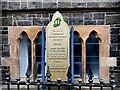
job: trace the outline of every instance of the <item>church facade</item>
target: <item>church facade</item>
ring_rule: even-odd
[[[116,82],[120,82],[120,71],[119,73],[120,65],[120,40],[119,42],[120,36],[120,0],[92,0],[94,1],[88,0],[65,0],[67,1],[61,0],[1,0],[0,4],[2,15],[0,12],[0,73],[4,66],[10,66],[11,79],[14,80],[19,76],[24,80],[27,69],[29,69],[33,81],[38,77],[44,78],[46,73],[48,65],[52,74],[52,81],[54,81],[58,78],[60,78],[64,81],[68,80],[67,79],[67,73],[69,68],[71,68],[72,80],[76,81],[77,80],[82,79],[83,82],[88,82],[88,74],[91,68],[94,76],[93,78],[96,83],[99,79],[103,79],[105,82],[109,82],[109,77],[111,68],[113,68]],[[56,11],[59,11],[56,18],[53,17],[56,16]],[[60,26],[63,21],[65,26]],[[1,72],[0,77],[3,76]],[[44,25],[41,24],[44,22]],[[51,27],[53,28],[48,28]]]

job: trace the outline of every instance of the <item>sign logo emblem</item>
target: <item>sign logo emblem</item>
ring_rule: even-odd
[[[59,17],[54,20],[54,25],[53,26],[55,27],[60,26],[61,18]]]

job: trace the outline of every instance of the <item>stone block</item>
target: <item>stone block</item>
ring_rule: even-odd
[[[116,83],[119,83],[120,85],[120,73],[114,73],[115,77],[115,79]],[[116,90],[120,90],[118,89],[116,88]]]
[[[0,30],[0,34],[2,34],[2,30]]]
[[[8,27],[2,27],[2,30],[8,30]]]
[[[97,2],[88,2],[87,5],[88,8],[95,8],[99,7],[99,3]]]
[[[38,26],[42,25],[42,23],[40,19],[41,18],[33,18],[33,25],[38,25]]]
[[[2,51],[2,44],[0,44],[0,51]]]
[[[57,8],[57,3],[55,1],[54,3],[50,2],[51,3],[43,3],[43,8]]]
[[[106,22],[107,26],[109,24],[120,24],[120,15],[115,15],[111,16],[107,16],[106,18]]]
[[[116,2],[100,2],[99,5],[100,8],[104,8],[102,7],[109,8],[116,7]]]
[[[18,26],[31,26],[32,24],[32,22],[27,20],[21,20],[23,21],[18,21]]]
[[[0,44],[2,44],[2,34],[0,34]]]
[[[116,65],[117,58],[116,57],[113,57],[109,58],[109,63],[108,61],[109,66],[116,66],[117,64]]]
[[[111,34],[111,43],[117,43],[118,42],[118,38],[116,34]]]
[[[8,30],[4,30],[3,29],[2,34],[8,34]]]
[[[110,51],[110,57],[117,57],[117,51]]]
[[[81,19],[82,21],[83,19],[84,13],[73,13],[73,17],[77,17]],[[72,15],[71,16],[72,18]]]
[[[28,17],[36,17],[38,15],[36,14],[28,14]]]
[[[105,19],[105,13],[94,13],[94,19]]]
[[[2,2],[2,9],[7,9],[8,8],[7,5],[8,4],[7,1],[6,2]]]
[[[45,0],[21,0],[23,1],[34,2],[38,2],[47,1]]]
[[[10,48],[9,45],[5,44],[4,43],[2,50],[2,57],[9,57],[10,55],[10,51],[9,53]]]
[[[9,51],[10,50],[10,46],[7,44],[3,44],[3,51]]]
[[[86,6],[86,2],[82,3],[84,2],[77,2],[79,3],[73,2],[72,3],[72,7],[75,8],[86,8],[87,4]]]
[[[27,2],[21,2],[21,9],[27,9]]]
[[[117,61],[117,66],[120,66],[120,61]]]
[[[111,34],[119,34],[119,28],[111,28],[110,33]]]
[[[71,0],[58,0],[58,2],[71,2]]]
[[[8,34],[2,34],[2,44],[8,44]]]
[[[110,48],[111,51],[117,51],[118,50],[117,47],[118,49],[118,44],[116,43],[111,43]]]
[[[20,9],[20,2],[9,2],[9,7],[7,8],[12,9]]]
[[[2,53],[2,57],[10,57],[10,52],[8,51],[3,51]]]
[[[1,64],[1,63],[2,51],[0,51],[0,66]]]
[[[115,27],[120,27],[120,24],[116,24]],[[119,31],[120,33],[120,30]]]
[[[118,51],[120,51],[120,43],[116,43],[119,45],[117,45],[118,47]]]
[[[118,37],[118,43],[120,43],[120,35],[116,36]]]
[[[91,21],[87,20],[89,21],[85,20],[84,23],[84,25],[96,25],[96,21]]]
[[[100,25],[105,25],[105,22],[103,21],[97,21],[97,23],[95,24]]]
[[[22,0],[9,0],[9,2],[20,2]]]
[[[120,1],[115,3],[116,5],[116,7],[120,7]]]
[[[42,2],[28,2],[28,9],[31,9],[42,8]]]
[[[120,56],[120,51],[117,51],[117,56]]]
[[[13,14],[13,19],[16,20],[27,20],[27,14]]]
[[[79,18],[75,18],[77,17],[73,18],[70,18],[69,23],[70,24],[73,22],[74,25],[83,25],[83,20],[82,20]]]
[[[5,17],[3,18],[2,19],[2,25],[5,26],[11,26],[12,24],[12,17]]]
[[[120,56],[118,56],[117,59],[117,61],[120,61]]]
[[[2,26],[0,26],[0,30],[2,30]]]
[[[2,2],[0,0],[0,9],[2,9]]]
[[[92,20],[92,13],[90,12],[88,13],[84,13],[84,19],[87,20]]]
[[[71,8],[71,2],[58,2],[58,8]]]

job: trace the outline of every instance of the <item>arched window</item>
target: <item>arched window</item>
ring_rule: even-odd
[[[96,37],[96,34],[98,34],[94,31],[92,31],[90,35],[89,36],[89,37],[86,42],[86,76],[88,79],[88,75],[91,67],[92,73],[93,71],[94,78],[98,78],[99,76],[99,41]]]
[[[74,34],[74,75],[77,76],[82,76],[82,43],[81,42],[82,40],[79,36],[78,32],[75,31]]]
[[[41,60],[42,56],[41,58],[42,54],[42,32],[39,32],[36,39],[35,40],[35,57],[36,71],[36,75],[39,76],[41,75]]]
[[[26,33],[24,31],[21,35],[22,39],[20,40],[19,47],[19,65],[20,73],[20,77],[25,77],[25,76],[27,69],[29,69],[31,73],[31,42],[28,37]]]

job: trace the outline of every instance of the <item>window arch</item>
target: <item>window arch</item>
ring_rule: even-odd
[[[97,33],[94,31],[92,31],[89,36],[89,38],[87,38],[86,43],[86,76],[88,79],[88,75],[91,67],[94,77],[94,78],[98,78],[99,76],[99,42],[98,38],[96,38]]]
[[[37,37],[34,42],[35,42],[35,57],[36,71],[36,76],[40,76],[41,74],[41,70],[42,58],[41,60],[42,56],[42,32],[39,32],[37,35]]]
[[[19,70],[20,74],[20,77],[25,77],[25,74],[28,68],[29,69],[31,74],[31,42],[28,37],[26,33],[27,32],[22,32],[21,35],[21,39],[19,45],[19,68],[20,72]]]
[[[82,78],[82,40],[79,36],[79,33],[75,31],[74,34],[74,75],[77,76],[81,76]]]

